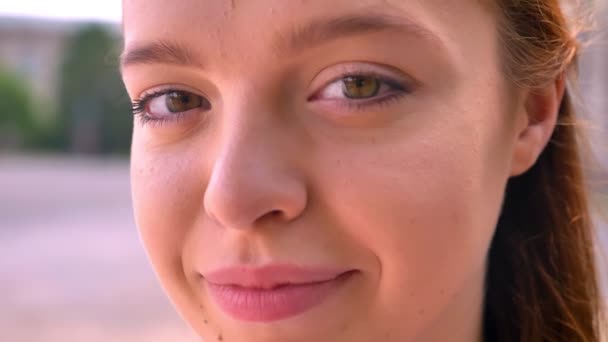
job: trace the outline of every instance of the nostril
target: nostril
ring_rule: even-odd
[[[269,224],[272,222],[276,223],[283,222],[286,217],[286,215],[284,211],[280,210],[269,210],[271,211],[266,211],[265,214],[264,214],[260,216],[255,220],[256,224]]]
[[[284,211],[276,209],[274,210],[268,211],[263,217],[264,220],[280,220],[284,218],[286,216],[285,215]]]
[[[270,211],[268,214],[268,216],[274,217],[278,217],[283,216],[283,211],[275,209],[275,210]]]

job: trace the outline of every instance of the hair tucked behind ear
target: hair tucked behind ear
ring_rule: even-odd
[[[600,341],[601,312],[598,273],[594,256],[594,237],[588,204],[577,136],[576,115],[568,89],[560,106],[557,126],[549,143],[534,166],[526,173],[509,181],[501,215],[489,254],[484,321],[485,341],[557,342]],[[569,28],[558,0],[495,0],[494,5],[500,18],[500,36],[502,41],[505,73],[514,86],[532,88],[544,86],[568,73],[575,77],[578,44],[574,34]]]

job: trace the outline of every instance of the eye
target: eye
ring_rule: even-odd
[[[353,74],[342,76],[328,84],[319,91],[309,98],[309,101],[329,101],[349,106],[358,106],[357,109],[361,109],[365,106],[382,103],[386,100],[394,99],[409,92],[409,86],[398,81],[382,76],[359,74]]]
[[[164,105],[171,113],[175,113],[182,112],[202,106],[202,98],[199,96],[184,92],[172,92],[165,95]],[[151,101],[151,110],[159,109],[162,110],[162,108],[156,108],[158,105],[163,106],[163,103],[156,104],[158,99],[154,99],[156,100]]]
[[[134,115],[140,115],[143,122],[152,121],[168,121],[176,119],[188,112],[197,109],[207,111],[211,109],[211,105],[208,100],[201,96],[189,92],[178,90],[166,90],[148,94],[144,94],[140,100],[134,101],[132,110]]]
[[[176,113],[182,113],[197,108],[205,106],[206,110],[210,107],[209,103],[200,96],[190,93],[182,91],[171,91],[150,100],[147,106],[148,108],[147,114],[151,116],[159,118],[169,116]]]

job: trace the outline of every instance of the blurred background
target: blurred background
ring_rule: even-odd
[[[0,0],[0,341],[93,341],[196,341],[194,337],[176,315],[160,289],[140,244],[131,213],[129,186],[128,157],[132,119],[129,112],[129,103],[118,74],[117,59],[120,49],[120,0],[56,0],[52,1],[24,0],[16,1]],[[589,129],[596,163],[589,166],[594,201],[608,207],[607,195],[608,164],[608,12],[600,0],[597,13],[596,34],[582,59],[582,98],[588,113]],[[599,233],[604,252],[608,252],[608,234],[605,222],[598,213]]]

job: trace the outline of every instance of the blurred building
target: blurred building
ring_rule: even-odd
[[[44,103],[53,106],[57,98],[60,66],[63,60],[63,53],[68,38],[85,23],[70,21],[46,20],[38,18],[34,19],[15,17],[0,17],[0,67],[16,73],[20,77],[26,81],[36,97]],[[118,33],[118,24],[105,24],[113,32]]]

